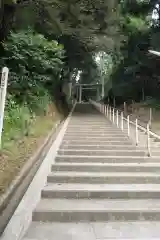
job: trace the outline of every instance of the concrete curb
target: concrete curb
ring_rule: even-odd
[[[64,135],[69,122],[71,116],[75,106],[75,104],[72,110],[66,120],[59,124],[55,131],[52,131],[46,139],[44,143],[36,153],[31,159],[24,167],[17,178],[12,185],[8,194],[5,195],[1,201],[1,210],[4,209],[0,217],[0,230],[2,234],[0,240],[20,240],[23,236],[31,221],[32,217],[32,212],[40,199],[41,191],[45,184],[47,179],[47,176],[51,168]]]

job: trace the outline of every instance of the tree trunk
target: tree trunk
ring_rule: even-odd
[[[0,11],[0,42],[1,42],[6,38],[8,34],[10,29],[13,22],[14,15],[15,11],[15,6],[14,4],[10,5],[4,3],[4,0],[1,0]]]

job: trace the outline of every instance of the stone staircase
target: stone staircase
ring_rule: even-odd
[[[133,143],[125,135],[89,104],[77,105],[69,124],[56,158],[56,163],[52,165],[51,171],[48,176],[47,183],[41,194],[41,200],[33,213],[33,220],[23,240],[79,240],[136,239],[160,239],[160,159],[157,157],[148,158],[143,150],[137,149]]]

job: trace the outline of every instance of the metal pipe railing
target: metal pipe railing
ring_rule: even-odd
[[[135,128],[135,132],[136,146],[140,145],[139,144],[139,133],[138,131],[140,130],[145,133],[147,133],[147,145],[146,143],[147,154],[150,158],[151,155],[151,149],[150,138],[153,137],[160,140],[160,136],[150,131],[150,125],[149,121],[146,128],[138,124],[138,119],[134,120],[136,121],[134,122],[130,120],[130,115],[128,115],[126,119],[124,116],[124,112],[120,110],[110,106],[108,103],[106,107],[104,104],[98,103],[94,101],[90,100],[91,103],[100,111],[112,122],[118,126],[123,132],[124,130],[124,120],[127,124],[127,134],[129,138],[130,136],[130,125],[133,125]],[[115,119],[116,117],[116,121],[115,123]],[[120,117],[120,122],[119,120]],[[115,114],[116,112],[116,116]]]

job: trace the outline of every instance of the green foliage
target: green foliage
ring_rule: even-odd
[[[31,30],[21,31],[17,33],[13,33],[9,36],[8,40],[3,43],[5,55],[2,60],[1,65],[5,65],[9,67],[10,71],[9,81],[8,85],[8,89],[9,93],[15,96],[18,101],[22,103],[25,102],[29,105],[32,101],[32,98],[35,96],[39,97],[39,88],[49,88],[57,84],[59,80],[58,77],[62,69],[63,64],[64,52],[63,47],[55,41],[48,41],[43,35],[35,33]]]
[[[144,31],[148,29],[148,26],[146,20],[142,17],[137,17],[128,15],[127,17],[126,24],[126,30],[133,34],[138,31],[140,31],[140,32]]]
[[[40,115],[44,116],[48,111],[49,106],[60,82],[60,75],[63,65],[64,53],[63,46],[54,41],[49,41],[42,35],[28,29],[24,31],[12,32],[6,41],[3,42],[4,54],[0,61],[0,66],[7,66],[9,69],[9,77],[7,93],[7,98],[5,112],[4,125],[3,144],[10,141],[30,134],[31,125],[34,121],[36,116]]]
[[[4,132],[3,139],[6,141],[13,140],[17,138],[18,136],[18,138],[28,134],[29,127],[31,119],[31,114],[29,108],[25,105],[20,105],[15,102],[14,98],[10,95],[9,96],[7,100],[4,118]]]
[[[17,9],[15,17],[15,28],[19,28],[23,29],[30,25],[38,32],[42,33],[46,37],[52,39],[56,39],[64,45],[66,56],[66,66],[70,69],[70,73],[76,68],[82,69],[88,62],[88,56],[92,55],[101,50],[107,49],[111,51],[115,45],[119,45],[121,41],[118,34],[119,28],[119,24],[117,20],[118,12],[118,4],[116,0],[108,0],[102,1],[96,0],[88,1],[84,0],[78,1],[74,0],[70,1],[60,0],[37,0],[24,4],[22,0]]]
[[[15,101],[15,97],[9,94],[7,98],[6,105],[4,119],[4,130],[2,142],[3,144],[12,140],[20,139],[24,136],[28,136],[31,132],[31,127],[33,124],[35,120],[36,116],[40,115],[43,116],[48,112],[50,103],[51,103],[51,98],[50,96],[45,89],[37,89],[37,96],[33,95],[30,96],[30,100],[29,104],[24,103],[22,104],[18,103]]]
[[[152,85],[153,81],[148,80],[153,77],[154,70],[149,67],[151,63],[148,56],[148,48],[150,48],[152,35],[152,27],[148,22],[147,17],[151,14],[151,10],[153,6],[149,1],[136,1],[124,0],[122,4],[121,12],[121,16],[123,17],[121,33],[125,36],[125,41],[118,54],[115,51],[115,55],[119,55],[118,60],[114,61],[114,65],[113,70],[111,75],[112,87],[114,95],[120,97],[127,102],[127,99],[134,99],[138,101],[142,100],[142,89],[144,89],[146,95],[152,95],[154,91]]]

